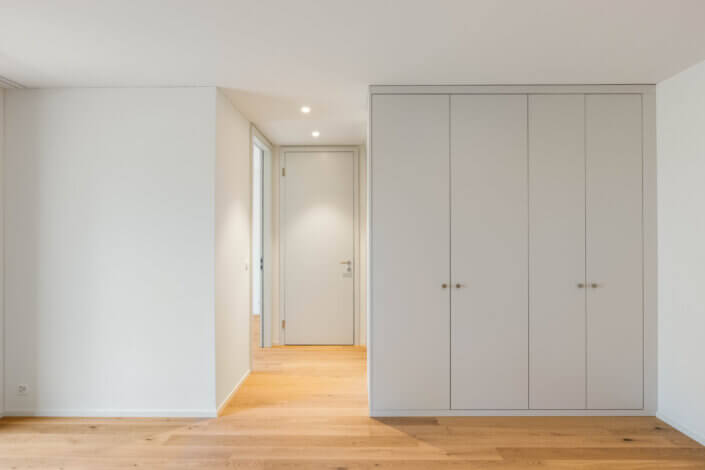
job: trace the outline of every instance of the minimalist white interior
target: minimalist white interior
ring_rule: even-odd
[[[7,0],[0,5],[0,415],[215,417],[250,373],[251,313],[260,313],[262,346],[332,342],[368,346],[369,407],[371,415],[656,415],[705,445],[704,304],[705,238],[705,1],[699,0],[503,0],[209,1],[173,1]],[[322,155],[349,155],[328,173],[316,166],[297,186],[287,180]],[[333,312],[334,340],[313,339],[324,312]],[[299,228],[297,243],[289,248],[291,227]],[[298,301],[301,324],[287,308]],[[314,293],[326,302],[310,310]],[[297,166],[288,155],[307,153]],[[262,150],[261,160],[253,160],[253,146]],[[314,201],[322,212],[309,218]]]

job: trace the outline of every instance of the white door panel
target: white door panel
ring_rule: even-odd
[[[528,405],[528,304],[527,109],[527,97],[523,95],[459,95],[451,97],[452,283],[463,285],[452,292],[451,366],[452,370],[452,409],[526,409]]]
[[[584,409],[586,405],[585,384],[586,338],[585,333],[585,206],[584,95],[533,95],[529,97],[530,253],[530,407],[534,409]]]
[[[643,408],[643,383],[642,98],[637,94],[490,95],[486,94],[427,95],[374,94],[371,99],[370,224],[370,398],[373,412],[388,411],[566,409],[614,410]]]
[[[350,152],[287,152],[285,156],[286,177],[284,183],[283,233],[284,255],[284,303],[286,324],[285,333],[286,344],[353,344],[354,326],[353,308],[354,304],[354,154]]]
[[[449,283],[449,97],[445,95],[374,95],[371,104],[371,204],[371,320],[373,335],[371,339],[371,398],[374,409],[449,409],[449,347],[450,293],[440,285]]]
[[[587,294],[587,383],[588,409],[639,409],[643,407],[643,323],[642,278],[642,104],[640,95],[587,95],[586,100],[587,215],[587,282],[597,284],[597,288],[589,288]]]

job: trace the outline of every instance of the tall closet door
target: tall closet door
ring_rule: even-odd
[[[526,409],[528,405],[528,291],[527,124],[527,97],[523,95],[456,95],[451,97],[451,158],[452,264],[451,393],[452,409]]]
[[[372,357],[371,362],[371,401],[373,410],[410,409],[448,409],[450,405],[450,366],[449,361],[450,323],[449,255],[450,249],[449,160],[449,97],[445,95],[373,95],[371,105],[371,284]]]
[[[587,225],[587,281],[590,287],[587,293],[587,387],[588,409],[638,409],[643,407],[643,317],[642,284],[642,104],[640,95],[587,95],[586,100]]]
[[[585,204],[584,95],[533,95],[529,97],[530,226],[530,408],[535,409],[584,409],[586,405],[585,380],[586,345],[585,314]]]

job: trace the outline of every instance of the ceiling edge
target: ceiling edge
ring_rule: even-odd
[[[1,75],[0,76],[0,87],[3,88],[15,88],[19,89],[21,88],[25,88],[24,86],[19,83],[9,79]]]

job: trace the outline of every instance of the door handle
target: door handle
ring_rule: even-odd
[[[578,283],[577,286],[579,288],[584,288],[586,287],[585,283]]]
[[[597,283],[591,283],[590,287],[593,288],[597,288],[601,286]]]
[[[465,287],[464,284],[456,283],[455,286],[456,289],[461,289],[459,288]]]
[[[444,283],[441,285],[442,289],[444,289],[448,288],[448,284]]]
[[[352,261],[350,260],[346,260],[348,261],[341,261],[340,263],[341,265],[345,265],[345,271],[346,275],[352,273]]]

